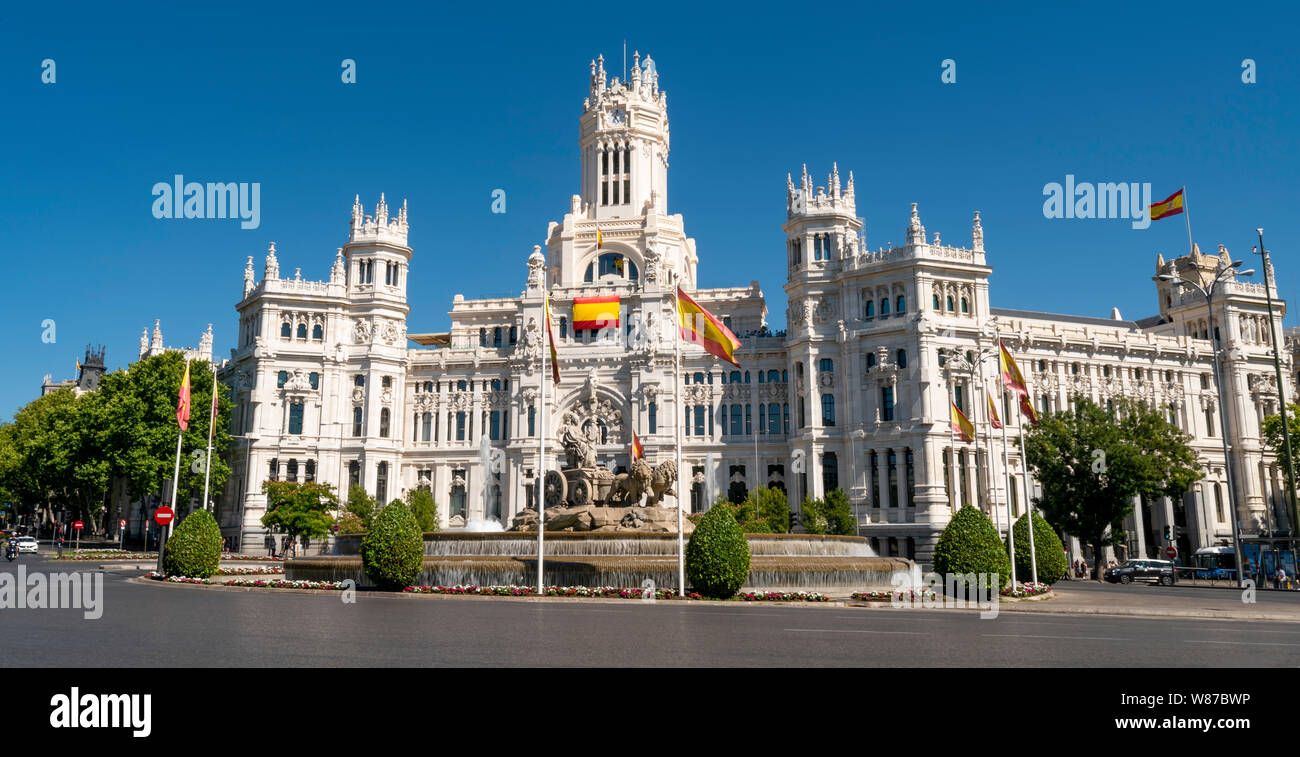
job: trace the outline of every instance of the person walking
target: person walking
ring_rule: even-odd
[[[1274,589],[1281,589],[1284,581],[1286,580],[1287,576],[1283,568],[1279,566],[1274,574],[1273,579]]]

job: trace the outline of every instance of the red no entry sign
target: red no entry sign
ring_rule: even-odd
[[[174,512],[170,507],[162,506],[157,509],[154,517],[156,522],[160,525],[166,525],[171,522],[174,516]]]
[[[125,528],[128,522],[124,519],[120,519],[119,523],[119,527],[121,528]]]
[[[78,520],[79,521],[75,521],[73,525],[74,529],[79,530],[83,529],[84,525],[82,521]]]
[[[1167,557],[1172,559],[1176,557],[1178,553],[1177,548],[1170,546],[1165,549],[1165,553]]]

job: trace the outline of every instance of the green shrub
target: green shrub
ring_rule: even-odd
[[[1068,567],[1062,543],[1056,533],[1041,515],[1034,514],[1034,557],[1036,557],[1038,582],[1051,585],[1065,577]],[[1014,541],[1016,561],[1016,576],[1019,581],[1027,582],[1033,580],[1033,576],[1028,527],[1025,514],[1014,523]]]
[[[167,540],[163,560],[163,572],[169,576],[186,576],[196,578],[208,578],[217,572],[224,542],[215,518],[207,510],[196,510],[188,515]]]
[[[776,488],[766,487],[753,490],[747,495],[747,501],[753,501],[757,519],[766,521],[771,532],[780,533],[786,533],[790,530],[789,515],[789,502],[785,492]]]
[[[687,578],[692,588],[705,596],[720,599],[730,598],[743,586],[749,574],[750,552],[744,533],[727,507],[714,507],[704,514],[690,538],[685,556]]]
[[[829,521],[825,513],[825,503],[821,500],[814,500],[806,496],[801,505],[801,515],[800,522],[806,532],[810,534],[823,534],[828,533]]]
[[[823,504],[822,512],[828,523],[828,533],[839,535],[857,535],[857,524],[852,505],[843,489],[837,488],[826,494]]]
[[[362,540],[360,549],[364,572],[382,590],[399,591],[414,582],[422,568],[424,552],[423,540],[419,525],[411,511],[399,500],[395,500],[374,517],[371,527]]]
[[[406,503],[416,518],[423,532],[434,532],[439,530],[437,507],[431,492],[426,488],[418,487],[408,491],[406,497]]]
[[[356,516],[361,523],[364,531],[371,528],[373,518],[379,510],[379,506],[375,499],[367,494],[363,487],[354,483],[349,490],[346,510]]]
[[[355,514],[351,512],[345,511],[336,521],[338,528],[338,534],[358,534],[366,531],[359,517]]]
[[[942,533],[935,547],[932,570],[940,575],[978,573],[998,575],[998,590],[1010,583],[1010,561],[1006,548],[989,518],[978,507],[966,506],[959,510]]]

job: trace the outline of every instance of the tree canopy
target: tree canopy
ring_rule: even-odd
[[[1124,542],[1123,520],[1133,512],[1133,497],[1181,497],[1202,474],[1187,434],[1168,422],[1163,413],[1131,399],[1115,399],[1112,411],[1083,396],[1075,396],[1072,409],[1042,415],[1039,425],[1024,436],[1027,461],[1044,493],[1033,501],[1052,525],[1092,546],[1098,579],[1105,564],[1100,558],[1105,546]]]
[[[318,538],[326,536],[334,522],[332,512],[339,508],[339,502],[332,485],[318,482],[265,481],[261,487],[267,498],[267,511],[261,520],[263,525],[287,534],[292,537],[305,536]]]

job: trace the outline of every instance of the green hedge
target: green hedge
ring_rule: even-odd
[[[223,539],[218,525],[213,516],[206,510],[196,510],[188,515],[167,540],[163,558],[163,572],[169,576],[184,576],[196,578],[208,578],[217,572],[223,547]]]
[[[364,572],[382,590],[399,591],[414,583],[420,572],[423,564],[424,548],[421,530],[416,518],[402,502],[395,500],[374,517],[370,529],[362,539],[360,550]]]
[[[966,506],[959,510],[942,533],[935,547],[932,570],[940,575],[978,573],[998,575],[998,590],[1010,584],[1010,557],[992,522],[978,507]]]
[[[705,596],[718,599],[729,599],[743,586],[749,574],[750,552],[744,533],[727,507],[714,507],[703,515],[690,538],[685,556],[687,578],[692,588]]]
[[[1035,514],[1033,519],[1034,523],[1034,558],[1036,556],[1038,581],[1050,585],[1062,579],[1066,574],[1068,566],[1061,541],[1053,529],[1041,515]],[[1025,514],[1014,523],[1014,541],[1016,561],[1016,576],[1019,581],[1027,582],[1032,580],[1033,576],[1028,527]]]

